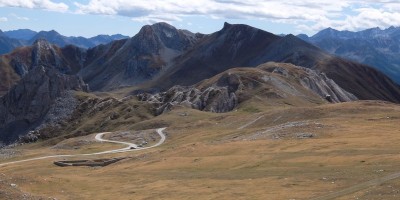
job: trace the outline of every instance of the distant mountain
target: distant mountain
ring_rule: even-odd
[[[64,36],[53,30],[51,31],[43,31],[37,32],[27,29],[20,29],[16,30],[3,32],[2,33],[0,29],[0,54],[4,54],[9,53],[17,47],[25,46],[34,44],[34,42],[40,39],[44,39],[60,47],[64,47],[68,45],[74,45],[78,47],[88,49],[102,44],[106,44],[111,42],[115,40],[119,40],[128,38],[130,37],[119,34],[111,35],[100,35],[93,37],[89,38],[81,37],[68,37]]]
[[[34,37],[37,33],[36,31],[33,31],[29,29],[17,29],[19,30],[5,31],[4,34],[11,38],[15,39],[28,41],[29,40]]]
[[[55,44],[61,47],[64,47],[68,45],[73,45],[77,46],[81,48],[91,48],[101,44],[106,44],[112,41],[122,39],[128,38],[127,36],[119,35],[114,35],[110,36],[106,35],[101,35],[94,37],[90,38],[80,37],[68,37],[64,36],[53,30],[49,31],[41,31],[33,37],[30,39],[28,43],[31,44],[37,40],[40,39],[45,39],[50,42],[50,43]]]
[[[8,37],[5,33],[0,30],[0,54],[4,54],[10,52],[17,47],[24,45],[23,41],[22,41]]]
[[[382,31],[380,28],[373,28],[358,32],[340,31],[330,28],[323,30],[311,37],[304,35],[298,35],[298,37],[319,47],[331,53],[347,59],[366,64],[371,66],[381,71],[398,83],[400,83],[400,28],[391,27]]]
[[[96,46],[103,44],[106,44],[115,40],[117,40],[126,39],[130,37],[119,34],[115,34],[110,36],[108,35],[100,35],[93,37],[89,38],[90,41]]]

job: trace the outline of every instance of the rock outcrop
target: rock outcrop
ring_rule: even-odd
[[[336,103],[341,102],[345,102],[357,100],[356,96],[348,92],[336,84],[333,80],[328,78],[324,73],[317,73],[316,71],[308,69],[305,69],[305,70],[309,76],[302,78],[300,82],[303,86],[308,88],[316,93],[322,97],[325,97],[328,101]]]
[[[203,90],[200,90],[194,87],[175,86],[167,91],[153,95],[144,93],[137,95],[141,101],[146,101],[153,104],[157,105],[156,114],[160,114],[168,111],[174,107],[174,106],[179,105],[187,107],[204,111],[215,112],[219,113],[224,112],[230,111],[237,106],[238,100],[235,93],[229,91],[227,87],[220,87],[216,86],[207,88]]]
[[[217,75],[209,79],[192,86],[175,86],[165,92],[154,94],[142,93],[137,95],[139,100],[148,102],[156,106],[156,114],[160,114],[169,111],[175,106],[183,106],[203,111],[218,112],[218,113],[231,111],[241,103],[257,96],[267,101],[274,99],[278,99],[283,100],[287,98],[298,99],[298,102],[322,102],[327,101],[333,103],[357,100],[357,97],[341,88],[331,79],[327,78],[325,74],[306,68],[283,63],[267,63],[254,68],[234,68]]]
[[[21,80],[17,85],[10,90],[7,94],[0,98],[0,140],[6,143],[14,141],[21,135],[27,134],[29,130],[34,128],[39,125],[44,116],[45,116],[56,99],[70,90],[88,91],[88,87],[78,76],[72,75],[67,75],[60,73],[56,68],[47,68],[43,66],[38,66],[33,69],[25,76]]]
[[[29,46],[18,48],[10,54],[2,55],[0,57],[0,95],[4,94],[13,86],[17,84],[20,79],[28,74],[31,69],[42,66],[46,68],[55,68],[58,72],[71,75],[76,74],[83,68],[84,61],[86,58],[86,51],[77,47],[71,46],[67,46],[63,48],[60,48],[55,45],[51,44],[44,39],[36,40],[32,46]]]

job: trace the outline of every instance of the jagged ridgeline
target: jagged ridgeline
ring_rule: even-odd
[[[211,34],[200,34],[178,29],[165,23],[144,26],[135,36],[86,49],[70,45],[59,47],[42,39],[36,40],[32,46],[21,47],[8,54],[0,56],[0,105],[0,138],[4,141],[12,141],[32,130],[46,129],[44,118],[58,98],[62,98],[69,90],[99,92],[105,92],[112,96],[117,94],[133,101],[120,101],[115,98],[107,109],[118,107],[119,111],[106,119],[124,115],[128,119],[134,115],[127,114],[128,110],[136,112],[144,105],[154,108],[154,116],[163,113],[178,105],[211,112],[227,112],[239,108],[241,104],[256,97],[266,102],[286,102],[293,106],[309,105],[365,99],[400,102],[400,87],[389,78],[380,72],[368,66],[336,57],[292,35],[281,37],[247,25],[234,25],[226,23],[221,30]],[[98,121],[92,122],[101,130],[112,127],[116,129],[122,124],[133,123],[149,118],[149,114],[119,123],[106,123]],[[82,123],[87,116],[88,106],[79,105],[88,99],[76,104],[75,110],[82,108],[74,117],[79,118],[74,123]],[[93,97],[92,101],[102,102],[99,97]],[[68,127],[68,131],[79,132],[72,127]],[[94,113],[90,115],[93,120],[97,119]],[[91,128],[79,133],[88,133]]]

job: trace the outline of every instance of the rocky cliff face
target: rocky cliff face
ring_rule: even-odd
[[[69,90],[76,90],[87,91],[88,87],[80,78],[74,75],[67,75],[60,73],[55,68],[47,68],[43,66],[37,66],[21,79],[21,81],[0,99],[0,140],[6,143],[14,141],[18,138],[18,136],[26,134],[31,129],[39,125],[41,120],[46,114],[55,100]]]
[[[35,42],[32,46],[22,47],[15,50],[12,53],[0,56],[0,95],[5,93],[32,69],[39,66],[43,66],[47,68],[53,68],[62,73],[71,75],[75,74],[83,68],[86,57],[86,51],[77,47],[71,46],[67,46],[63,48],[60,48],[42,39]]]
[[[309,69],[305,68],[303,68],[307,74],[308,75],[300,79],[300,83],[305,87],[311,90],[320,96],[325,98],[327,100],[334,103],[345,102],[351,101],[358,100],[356,96],[348,92],[336,84],[333,80],[328,78],[326,74]]]
[[[222,112],[227,112],[232,110],[238,105],[238,100],[235,93],[229,91],[227,87],[209,87],[203,90],[200,90],[194,87],[175,86],[167,91],[153,95],[149,94],[139,94],[138,96],[141,101],[146,101],[157,106],[156,110],[156,114],[161,114],[170,110],[175,106],[178,105],[200,110],[205,111],[221,113]]]
[[[341,88],[331,79],[327,78],[325,74],[310,69],[283,63],[267,63],[254,68],[238,68],[229,70],[192,86],[175,86],[165,92],[154,94],[143,93],[138,95],[139,99],[150,103],[156,105],[156,113],[160,114],[168,111],[175,106],[183,106],[204,111],[217,112],[227,112],[232,110],[241,103],[257,96],[267,101],[278,99],[294,98],[300,104],[306,101],[315,102],[331,102],[333,103],[357,100],[357,97]]]

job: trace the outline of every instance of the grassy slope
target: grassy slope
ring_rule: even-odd
[[[54,166],[50,160],[33,162],[4,167],[0,167],[9,182],[16,183],[21,191],[37,196],[54,197],[61,199],[193,199],[305,199],[324,194],[395,172],[399,169],[400,163],[398,156],[400,139],[398,121],[400,117],[400,107],[395,104],[372,102],[358,102],[310,107],[271,106],[257,102],[248,102],[236,111],[223,114],[206,113],[188,109],[178,108],[171,112],[152,119],[135,124],[130,128],[137,129],[146,129],[168,124],[167,135],[167,142],[158,148],[140,152],[120,154],[134,157],[103,168],[62,168]],[[385,187],[376,187],[373,192],[365,191],[342,198],[347,199],[357,195],[366,197],[380,194],[380,188],[385,191],[380,199],[397,199],[394,194],[387,191]],[[302,126],[279,129],[277,125],[298,121],[304,122]],[[295,139],[295,134],[300,132],[314,133],[315,137],[310,139]],[[52,148],[37,145],[36,153],[43,153]],[[261,118],[243,129],[237,129],[259,117]],[[76,152],[85,152],[90,151],[83,147]],[[400,186],[395,180],[393,185],[398,190]],[[254,134],[265,131],[254,140]]]

